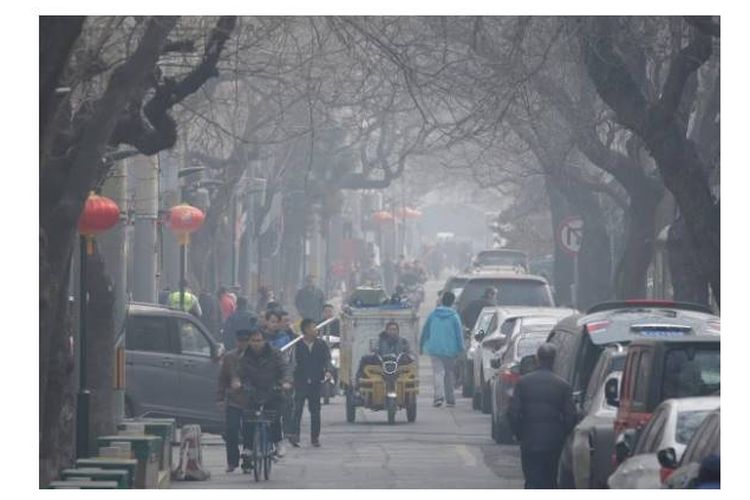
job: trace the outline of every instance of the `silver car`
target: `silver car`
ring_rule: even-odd
[[[179,423],[197,423],[207,432],[222,432],[224,420],[215,403],[221,358],[225,348],[214,339],[203,324],[192,315],[158,305],[133,303],[129,305],[126,327],[126,415],[131,416],[175,417]]]
[[[717,395],[707,397],[670,399],[661,403],[637,439],[636,445],[631,457],[624,461],[610,477],[608,483],[610,488],[628,488],[649,489],[660,488],[666,476],[657,456],[660,449],[673,448],[676,460],[680,459],[695,431],[710,412],[719,408],[720,399]]]

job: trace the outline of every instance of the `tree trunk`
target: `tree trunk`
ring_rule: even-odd
[[[643,190],[639,193],[629,193],[631,197],[627,213],[627,226],[625,248],[618,264],[615,276],[615,296],[619,299],[645,298],[646,292],[646,277],[653,256],[656,234],[655,222],[656,210],[660,200],[656,193],[651,193],[647,190]]]
[[[677,217],[669,229],[667,242],[668,260],[674,295],[674,300],[704,304],[708,304],[708,283],[697,270],[699,266],[696,255],[690,243],[684,221],[681,217]]]

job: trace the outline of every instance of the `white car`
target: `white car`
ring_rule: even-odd
[[[656,489],[662,486],[662,468],[658,459],[658,451],[669,447],[675,450],[676,461],[680,459],[691,437],[707,415],[720,406],[720,396],[668,399],[659,405],[638,438],[631,456],[621,464],[608,479],[608,486],[613,489],[636,488]]]
[[[505,347],[519,326],[520,320],[531,321],[535,318],[544,323],[549,323],[551,329],[561,319],[576,313],[575,309],[547,307],[501,306],[485,307],[480,314],[472,334],[471,344],[468,350],[468,354],[473,370],[474,383],[473,408],[487,414],[491,413],[491,392],[490,382],[497,369],[491,368],[491,360],[502,356]]]

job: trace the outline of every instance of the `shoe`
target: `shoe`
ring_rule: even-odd
[[[311,442],[312,446],[317,448],[321,447],[320,441],[317,439],[312,439]]]
[[[280,458],[284,456],[286,453],[286,449],[282,441],[279,441],[275,446],[275,455]]]
[[[298,449],[300,446],[299,439],[295,436],[290,436],[289,439],[290,445]]]
[[[434,401],[433,406],[437,408],[438,407],[442,406],[443,401],[442,399],[438,399]]]
[[[226,473],[233,473],[236,468],[236,466],[227,466],[227,468],[225,470]]]

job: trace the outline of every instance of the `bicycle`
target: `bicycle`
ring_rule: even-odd
[[[243,410],[243,427],[251,432],[252,445],[251,449],[243,448],[241,467],[244,473],[249,473],[252,469],[255,482],[259,481],[262,474],[265,480],[269,480],[275,455],[275,451],[270,434],[270,427],[273,421],[277,418],[278,412],[266,410],[265,406],[270,398],[259,399],[257,392],[249,388],[244,388],[251,402],[250,408]],[[280,389],[274,388],[271,393],[278,393]]]

